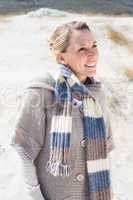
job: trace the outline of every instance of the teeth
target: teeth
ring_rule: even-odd
[[[91,67],[95,66],[95,64],[91,65],[87,65],[86,63],[86,66]]]

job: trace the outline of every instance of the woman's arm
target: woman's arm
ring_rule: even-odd
[[[107,93],[105,89],[105,87],[106,86],[102,85],[102,90],[100,100],[100,102],[103,112],[105,123],[107,134],[107,151],[110,152],[113,150],[114,150],[115,146],[113,133],[112,131],[111,120],[109,107],[107,99],[107,94],[105,93]]]
[[[30,196],[34,200],[44,200],[43,193],[42,195],[36,172],[36,168],[34,164],[34,161],[37,157],[42,147],[44,142],[45,130],[45,122],[44,101],[41,88],[33,88],[31,89],[27,89],[25,93],[21,102],[20,108],[18,112],[18,116],[16,121],[15,124],[15,129],[11,144],[18,154],[21,162],[21,170],[23,179],[24,187]]]
[[[45,199],[42,194],[40,189],[40,185],[37,178],[36,169],[34,164],[25,151],[20,145],[17,145],[14,147],[16,151],[19,156],[19,158],[21,162],[21,173],[23,181],[24,188],[30,197],[34,200],[45,200]]]

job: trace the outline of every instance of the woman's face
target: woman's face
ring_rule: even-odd
[[[59,62],[66,65],[67,66],[72,69],[73,73],[74,72],[81,82],[84,82],[87,76],[91,77],[95,75],[96,73],[96,67],[98,60],[99,54],[98,56],[98,51],[97,47],[96,42],[93,37],[91,32],[87,30],[75,30],[72,34],[69,43],[69,45],[65,53],[60,53],[59,58]]]

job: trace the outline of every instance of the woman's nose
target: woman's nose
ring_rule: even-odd
[[[97,58],[99,54],[97,49],[92,49],[91,51],[87,51],[87,55],[86,53],[87,57],[95,58],[94,59],[94,61],[96,57]]]

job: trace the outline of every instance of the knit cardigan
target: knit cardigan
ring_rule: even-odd
[[[87,194],[86,175],[85,170],[84,147],[83,143],[84,141],[83,134],[82,119],[81,121],[82,113],[80,107],[80,101],[75,97],[73,104],[72,114],[74,118],[74,122],[72,138],[71,164],[74,171],[70,178],[62,179],[59,177],[54,177],[54,178],[45,171],[45,165],[48,159],[50,151],[49,147],[50,145],[50,133],[49,135],[51,124],[51,114],[54,107],[54,90],[55,78],[51,74],[47,74],[45,78],[40,78],[32,81],[27,88],[22,99],[22,103],[19,110],[15,125],[15,129],[13,138],[11,144],[16,150],[22,162],[22,170],[25,186],[29,194],[33,200],[75,200],[88,200]],[[109,111],[107,106],[107,102],[105,94],[103,85],[101,83],[100,87],[96,87],[96,80],[92,81],[87,85],[95,97],[98,98],[103,110],[104,118],[108,135],[108,152],[111,152],[114,148],[114,144],[112,132],[110,122]]]

